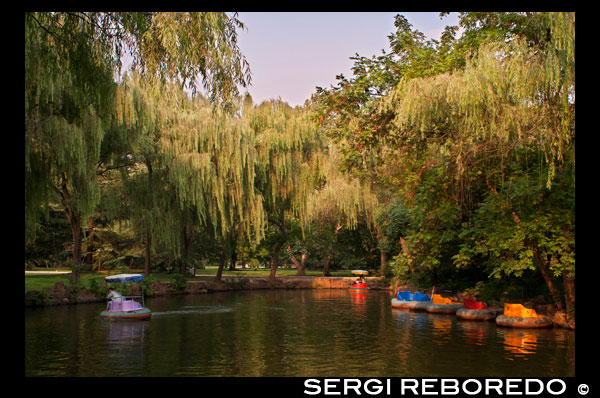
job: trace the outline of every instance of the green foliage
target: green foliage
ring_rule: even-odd
[[[186,266],[240,260],[255,266],[281,256],[280,263],[305,256],[307,268],[376,269],[387,255],[392,274],[420,286],[468,290],[490,300],[508,296],[525,299],[532,294],[569,294],[568,279],[575,276],[574,231],[575,142],[574,13],[503,13],[471,12],[458,14],[463,36],[457,38],[459,26],[447,26],[440,40],[429,40],[400,15],[395,18],[395,31],[388,36],[391,51],[370,57],[355,55],[352,79],[339,74],[336,87],[318,88],[308,106],[293,108],[278,99],[253,105],[251,97],[237,98],[237,85],[245,86],[250,80],[248,65],[237,47],[236,28],[244,28],[240,21],[223,13],[26,13],[25,139],[26,261],[33,264],[41,259],[67,260],[66,248],[62,245],[71,231],[74,242],[84,236],[82,251],[93,250],[93,263],[116,270],[140,264],[147,246],[156,269],[165,264]],[[116,84],[113,79],[125,51],[131,51],[135,70]],[[192,78],[199,73],[210,99],[185,94],[183,87],[197,88]],[[56,223],[57,203],[72,223]],[[172,289],[184,289],[185,276],[173,276]],[[76,230],[91,216],[94,232]],[[81,270],[75,257],[74,271]],[[110,26],[116,34],[105,34]]]
[[[96,278],[92,278],[94,279],[91,279],[88,285],[87,289],[93,293],[98,297],[105,298],[108,293],[106,286],[104,284],[100,284]]]
[[[396,32],[389,36],[392,53],[377,58],[355,57],[354,79],[339,78],[340,83],[329,90],[318,89],[313,105],[317,121],[340,146],[343,166],[364,180],[377,182],[383,202],[376,223],[380,233],[379,246],[391,253],[390,267],[397,276],[416,282],[466,287],[488,276],[493,278],[518,277],[548,268],[555,278],[565,274],[574,277],[574,13],[460,13],[460,24],[465,33],[456,40],[457,27],[447,27],[440,43],[428,41],[402,17],[396,17]],[[403,55],[397,60],[392,54]]]
[[[153,291],[151,287],[152,285],[156,280],[156,278],[151,275],[142,280],[142,281],[138,283],[140,284],[142,291],[144,295],[152,295]]]
[[[39,291],[34,295],[30,294],[29,296],[32,302],[35,306],[39,306],[47,304],[51,301],[50,300],[48,293],[46,291],[42,290],[43,291]]]
[[[171,277],[171,279],[169,285],[169,290],[176,291],[181,291],[185,288],[187,279],[188,279],[186,275],[176,274]]]
[[[41,209],[47,215],[48,202],[59,200],[70,222],[73,238],[73,262],[80,262],[81,223],[90,216],[100,201],[99,173],[136,165],[132,155],[142,155],[142,161],[149,165],[156,154],[151,153],[155,130],[161,126],[160,106],[140,99],[139,92],[126,92],[118,89],[114,79],[121,73],[122,56],[127,52],[133,60],[132,67],[150,82],[165,81],[180,82],[196,91],[197,77],[201,76],[205,89],[214,103],[226,104],[231,109],[231,99],[237,95],[237,85],[246,86],[250,81],[249,66],[237,46],[237,28],[244,28],[235,14],[231,17],[224,13],[154,13],[39,12],[25,14],[25,167],[26,235],[36,234]],[[153,206],[143,206],[142,211],[153,210]],[[148,213],[143,224],[148,228]]]

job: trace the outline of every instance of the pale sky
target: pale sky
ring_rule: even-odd
[[[238,46],[249,63],[252,74],[252,85],[247,90],[253,98],[255,105],[267,99],[280,98],[292,106],[302,105],[315,91],[316,86],[327,88],[337,84],[336,75],[343,74],[347,78],[351,78],[353,61],[348,59],[357,53],[361,56],[369,57],[382,54],[382,50],[389,52],[389,40],[387,36],[395,32],[394,17],[398,14],[404,15],[414,28],[423,33],[427,38],[438,40],[446,25],[458,25],[458,14],[453,13],[441,19],[438,12],[240,12],[237,17],[245,26],[246,30],[238,30]]]

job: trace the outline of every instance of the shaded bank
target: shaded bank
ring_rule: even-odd
[[[216,281],[214,276],[197,276],[187,280],[182,284],[171,282],[154,280],[149,286],[149,290],[144,293],[149,297],[171,295],[194,294],[201,294],[219,291],[265,289],[347,289],[355,281],[356,277],[326,277],[304,276],[278,276],[274,278],[267,276],[234,276],[224,277]],[[36,306],[73,304],[105,301],[104,297],[95,293],[84,287],[75,287],[66,285],[62,282],[56,282],[52,288],[45,288],[41,290],[30,290],[25,293],[25,306]],[[376,277],[367,278],[368,285],[371,289],[386,290],[393,290],[394,286],[384,279]],[[133,294],[139,294],[141,288],[140,284],[133,283],[131,288]]]

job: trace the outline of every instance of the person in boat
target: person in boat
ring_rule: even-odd
[[[115,302],[123,300],[122,299],[122,294],[111,287],[108,289],[109,293],[106,297],[109,301],[107,304],[107,309],[110,309],[111,302]]]
[[[364,283],[365,281],[363,276],[361,274],[361,277],[360,275],[354,283],[354,285],[358,284],[359,283]]]

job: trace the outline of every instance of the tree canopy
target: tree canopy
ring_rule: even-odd
[[[293,108],[278,99],[255,104],[237,91],[251,83],[250,68],[237,44],[237,30],[245,27],[234,13],[25,13],[25,213],[27,242],[34,241],[52,206],[60,205],[69,223],[72,240],[72,263],[76,270],[85,248],[93,258],[94,245],[81,244],[100,215],[129,224],[144,249],[146,273],[162,258],[181,263],[181,273],[198,252],[211,261],[218,259],[221,273],[226,258],[234,265],[240,253],[256,262],[269,261],[273,278],[281,258],[306,266],[328,269],[366,263],[385,277],[454,289],[471,287],[484,296],[501,284],[540,282],[530,291],[548,295],[557,307],[573,312],[575,271],[574,237],[575,137],[575,15],[567,12],[461,12],[458,26],[447,26],[439,40],[429,39],[400,15],[396,16],[388,52],[368,57],[355,54],[352,78],[338,74],[336,86],[317,89],[305,106]]]

